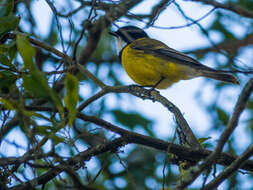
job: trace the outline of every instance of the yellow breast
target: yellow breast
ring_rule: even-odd
[[[186,74],[189,72],[189,68],[186,67],[159,57],[155,57],[154,55],[145,53],[141,50],[132,49],[130,44],[124,48],[121,55],[121,61],[124,68],[127,73],[131,78],[134,81],[138,84],[144,86],[154,86],[162,77],[166,78],[156,87],[159,89],[163,89],[167,88],[174,83],[184,79],[189,79],[189,76]]]

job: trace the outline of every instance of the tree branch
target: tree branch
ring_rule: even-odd
[[[225,144],[228,140],[230,136],[238,124],[239,118],[247,103],[251,93],[253,90],[253,78],[251,78],[247,83],[243,89],[238,99],[232,116],[228,123],[228,124],[225,130],[219,139],[218,144],[212,154],[208,156],[206,160],[201,164],[190,169],[189,168],[188,174],[181,182],[177,187],[177,189],[183,189],[192,183],[201,173],[203,171],[209,167],[211,166],[211,164],[215,162],[220,154]]]
[[[66,164],[73,167],[74,170],[78,170],[82,166],[84,161],[89,160],[90,158],[109,151],[112,152],[117,152],[118,148],[119,148],[128,144],[133,143],[142,145],[166,152],[167,153],[171,153],[177,155],[179,159],[191,161],[197,161],[206,157],[212,154],[212,152],[208,150],[198,150],[178,145],[161,140],[125,130],[99,118],[82,114],[78,114],[78,117],[85,121],[88,121],[96,124],[108,130],[110,130],[122,135],[122,137],[116,139],[110,142],[107,142],[88,149],[68,159],[65,163]],[[54,168],[42,175],[29,181],[13,187],[9,190],[17,190],[37,187],[37,186],[46,184],[49,181],[64,171],[64,167],[56,166]],[[227,165],[233,162],[237,158],[226,153],[222,153],[217,160],[217,164]],[[253,171],[253,161],[248,160],[240,167],[248,171]]]
[[[123,0],[125,1],[121,1],[121,3],[117,4],[112,4],[112,6],[109,11],[105,15],[101,17],[94,23],[90,24],[89,29],[89,34],[87,38],[87,42],[86,45],[83,50],[80,57],[77,62],[83,65],[87,62],[96,48],[100,38],[100,36],[104,29],[106,28],[114,21],[125,14],[127,11],[139,3],[143,1],[141,0]],[[35,45],[44,49],[60,57],[65,61],[71,65],[73,65],[74,64],[71,57],[46,44],[34,39],[30,38],[29,37],[30,42]],[[11,120],[1,129],[0,134],[0,141],[11,129],[15,127],[18,123],[18,122],[15,115],[12,120]],[[61,80],[57,81],[53,86],[55,91],[58,92],[62,90],[63,86],[64,77],[62,77]],[[40,101],[35,101],[29,104],[33,106],[45,104],[46,102],[47,101],[44,100]],[[14,34],[9,34],[6,36],[12,39],[16,38]],[[78,72],[77,68],[74,73]]]
[[[217,176],[202,189],[204,190],[210,190],[215,189],[226,179],[230,176],[244,164],[246,160],[250,158],[253,154],[253,145],[251,145],[243,154],[234,161],[233,161],[231,165],[229,166],[222,172]]]
[[[215,45],[215,47],[210,47],[202,48],[186,51],[183,52],[187,54],[191,53],[193,54],[202,56],[203,55],[210,52],[219,52],[219,50],[224,50],[229,53],[232,53],[237,51],[242,47],[248,46],[253,44],[253,33],[251,33],[247,35],[242,39],[234,39],[230,41],[224,41]]]
[[[80,153],[73,157],[68,159],[65,164],[71,166],[75,166],[74,169],[77,170],[81,167],[82,167],[84,161],[88,160],[92,157],[108,151],[117,150],[117,148],[122,146],[126,144],[125,143],[124,138],[119,138],[109,142],[105,143],[89,149]],[[64,168],[55,166],[55,168],[51,169],[47,172],[40,176],[24,183],[17,185],[13,187],[9,188],[9,190],[17,190],[32,189],[40,185],[45,185],[46,183],[54,178],[62,172],[64,171]]]
[[[89,27],[89,34],[87,38],[87,43],[83,51],[82,52],[78,62],[82,65],[84,65],[84,64],[92,54],[94,50],[95,50],[100,39],[100,37],[104,29],[108,27],[111,23],[127,13],[130,9],[142,1],[143,0],[125,0],[120,3],[116,5],[110,7],[109,11],[102,17]]]
[[[247,17],[249,18],[253,18],[253,12],[233,3],[228,3],[226,4],[220,3],[214,0],[191,0],[189,1],[201,2],[205,4],[215,6],[213,7],[224,9],[235,13],[240,15],[241,16]]]

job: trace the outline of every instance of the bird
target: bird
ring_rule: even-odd
[[[227,71],[217,70],[204,65],[195,59],[187,55],[169,47],[164,43],[158,40],[150,38],[144,30],[135,26],[128,25],[128,26],[121,27],[116,31],[111,31],[108,33],[116,38],[116,47],[119,58],[126,72],[133,81],[139,85],[146,87],[151,87],[154,89],[165,89],[169,87],[173,84],[181,80],[187,80],[199,77],[205,77],[228,83],[239,84],[239,82],[236,77]]]

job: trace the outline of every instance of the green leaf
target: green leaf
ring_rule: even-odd
[[[222,123],[223,125],[227,125],[227,124],[229,120],[229,116],[224,110],[220,108],[216,108],[218,116],[218,118]]]
[[[5,108],[6,108],[10,110],[14,110],[15,108],[15,106],[12,101],[6,100],[8,99],[2,98],[0,96],[0,103],[1,101]]]
[[[0,4],[0,17],[7,16],[11,14],[12,14],[14,6],[14,0],[2,0]]]
[[[53,129],[52,131],[53,127],[52,126],[48,126],[42,125],[44,126],[36,126],[35,131],[36,129],[36,134],[46,135],[50,135],[48,134],[52,133]]]
[[[47,120],[48,121],[52,121],[50,119],[41,114],[34,112],[26,110],[24,110],[22,111],[23,115],[24,115],[28,117],[35,117]]]
[[[35,70],[29,75],[24,74],[22,75],[23,81],[23,85],[26,90],[32,94],[37,97],[46,98],[52,101],[57,107],[60,114],[61,116],[63,113],[63,106],[60,98],[56,92],[52,89],[50,88],[48,84],[47,79],[44,74],[37,70]]]
[[[0,54],[7,54],[9,50],[9,47],[5,44],[0,44]]]
[[[113,52],[113,51],[112,47],[111,42],[114,37],[108,34],[109,30],[110,29],[108,29],[103,32],[101,40],[100,40],[98,45],[95,51],[92,55],[92,58],[97,59],[106,57],[110,58],[112,56],[111,52]]]
[[[219,13],[217,13],[217,19],[214,21],[209,29],[219,32],[219,34],[223,35],[225,39],[236,39],[235,35],[229,30],[227,28],[223,23],[222,20],[222,15]]]
[[[17,37],[17,48],[24,62],[24,65],[26,69],[30,70],[30,74],[24,74],[22,75],[24,88],[35,96],[38,97],[49,98],[50,96],[50,88],[47,82],[47,80],[45,76],[37,69],[33,61],[33,59],[35,55],[35,50],[33,46],[31,45],[29,41],[25,35],[18,34]]]
[[[47,83],[48,82],[44,80],[44,77],[39,74],[41,76],[29,75],[24,74],[22,75],[23,81],[23,85],[26,90],[36,97],[43,98],[50,98],[50,94],[47,92],[50,91],[49,87]]]
[[[151,122],[151,121],[145,118],[138,113],[134,112],[128,113],[126,113],[120,110],[116,109],[117,110],[112,110],[112,114],[113,113],[116,120],[123,125],[128,127],[132,129],[136,126],[139,125],[144,127],[148,126]]]
[[[2,54],[0,54],[0,64],[4,65],[9,67],[11,65],[10,61],[7,56],[6,56]]]
[[[66,94],[64,100],[65,105],[68,111],[68,117],[69,115],[68,122],[69,126],[71,126],[72,125],[76,115],[77,110],[76,109],[76,104],[77,106],[79,96],[78,95],[78,79],[73,75],[69,73],[68,73],[65,80]]]
[[[5,34],[13,30],[15,30],[19,23],[20,19],[20,18],[13,15],[8,16],[0,17],[0,38]]]
[[[198,138],[198,141],[201,145],[208,140],[212,138],[210,137],[206,137],[208,138]]]
[[[30,43],[28,39],[25,35],[18,34],[17,37],[17,48],[24,62],[24,64],[25,68],[30,70],[33,71],[36,69],[36,68],[33,62],[33,58],[35,55],[35,50],[33,46]]]
[[[15,74],[10,71],[1,71],[0,74],[0,92],[5,93],[5,94],[10,92],[9,91],[13,88],[16,83],[17,77]]]
[[[16,55],[17,50],[16,47],[16,43],[15,41],[11,41],[11,40],[6,44],[0,44],[0,56],[4,56],[8,57],[9,61],[11,62]],[[1,60],[0,60],[1,63],[3,61]]]
[[[65,141],[65,138],[64,137],[60,137],[55,134],[50,134],[49,137],[50,138],[54,141],[53,142],[54,146]]]
[[[17,52],[17,50],[16,41],[12,41],[8,44],[7,44],[9,47],[8,55],[11,62],[16,56]]]
[[[25,35],[17,35],[17,47],[20,54],[24,62],[25,68],[29,70],[31,74],[27,75],[23,74],[22,77],[24,82],[23,83],[24,88],[35,96],[50,99],[57,107],[60,114],[61,119],[62,118],[63,112],[63,106],[60,98],[56,92],[52,89],[49,87],[46,76],[45,77],[44,73],[40,72],[36,66],[33,61],[33,59],[35,55],[35,50],[33,46],[30,43],[28,39]]]
[[[247,104],[247,108],[252,111],[253,111],[253,100],[249,100]]]
[[[16,70],[15,66],[13,65],[7,56],[3,55],[0,54],[0,65],[3,65],[8,67],[9,68],[13,70]]]
[[[23,80],[23,85],[26,90],[35,96],[48,99],[56,105],[58,110],[60,114],[61,117],[63,113],[63,106],[60,98],[56,92],[52,89],[49,86],[46,78],[45,75],[37,70],[34,70],[31,75],[27,75],[23,74],[22,76]]]

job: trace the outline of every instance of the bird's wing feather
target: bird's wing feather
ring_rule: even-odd
[[[131,48],[134,49],[144,51],[144,53],[152,54],[155,56],[159,56],[159,57],[175,63],[183,65],[190,66],[193,68],[197,69],[212,70],[213,72],[213,69],[201,64],[201,63],[185,54],[171,48],[162,42],[154,39],[147,38],[143,38],[132,42],[131,44]]]

